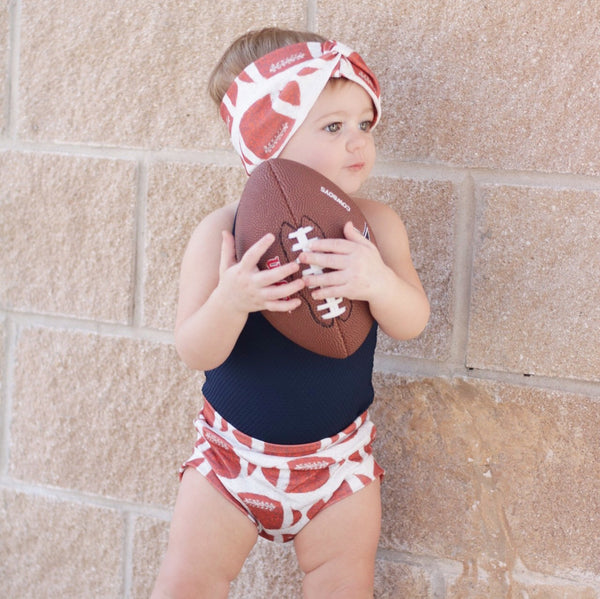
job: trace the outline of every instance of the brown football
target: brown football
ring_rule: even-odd
[[[270,232],[276,236],[275,241],[263,256],[258,266],[262,269],[272,268],[295,260],[310,240],[318,238],[344,238],[343,227],[349,220],[367,238],[375,242],[364,215],[349,196],[327,178],[314,170],[294,161],[277,158],[262,163],[254,169],[242,193],[237,212],[235,228],[236,255],[239,260],[251,245]],[[371,329],[373,321],[367,302],[338,298],[313,300],[310,289],[305,288],[299,294],[303,304],[291,313],[264,311],[264,316],[278,331],[297,344],[311,351],[334,358],[344,358],[355,352],[362,344]],[[302,265],[306,267],[293,277],[300,277],[304,273],[321,271],[318,267]]]

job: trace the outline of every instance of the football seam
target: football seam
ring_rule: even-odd
[[[286,196],[283,185],[281,183],[279,174],[276,170],[271,163],[267,162],[268,166],[279,188],[280,194],[283,199],[291,220],[294,220],[294,215],[289,202]]]

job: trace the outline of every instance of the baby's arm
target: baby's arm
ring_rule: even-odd
[[[321,275],[305,277],[306,286],[317,286],[313,293],[315,299],[341,296],[369,302],[371,312],[384,332],[395,339],[409,339],[418,336],[427,324],[430,312],[429,303],[411,259],[407,234],[404,225],[398,215],[389,206],[369,200],[356,201],[364,213],[374,234],[377,247],[365,238],[348,223],[344,229],[345,239],[329,239],[316,241],[311,244],[311,251],[300,255],[300,261],[309,264],[314,264],[334,270]]]
[[[276,284],[296,272],[299,267],[295,262],[270,270],[260,271],[257,266],[258,261],[275,239],[271,233],[254,244],[237,263],[235,256],[234,240],[231,231],[235,207],[227,206],[211,214],[203,220],[193,233],[182,261],[178,304],[175,331],[175,344],[180,357],[191,368],[202,370],[214,369],[227,358],[233,348],[250,312],[262,310],[289,311],[301,305],[298,298],[286,300],[304,286],[302,279],[280,285]]]

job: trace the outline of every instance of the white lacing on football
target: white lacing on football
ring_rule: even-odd
[[[306,226],[299,228],[288,235],[288,239],[295,239],[296,243],[292,247],[292,251],[297,252],[306,251],[310,251],[310,241],[320,239],[316,237],[309,238],[308,234],[314,229],[310,226]],[[319,316],[325,320],[331,319],[341,315],[345,312],[346,308],[340,305],[343,301],[343,298],[326,298],[323,304],[318,305],[316,309],[323,313]],[[308,268],[303,270],[303,275],[322,274],[323,270],[318,265],[312,265]]]

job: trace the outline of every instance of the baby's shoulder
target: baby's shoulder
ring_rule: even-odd
[[[193,233],[193,237],[202,237],[214,232],[220,236],[222,230],[232,231],[238,202],[237,201],[218,208],[206,215],[197,225]]]
[[[401,218],[395,210],[389,205],[373,200],[362,198],[354,201],[362,211],[373,233],[377,245],[385,261],[389,262],[395,259],[399,256],[409,256],[407,231]]]
[[[396,211],[390,206],[379,201],[365,198],[353,198],[354,202],[363,213],[370,225],[375,229],[384,228],[391,228],[403,226],[402,220]]]
[[[202,222],[207,226],[216,226],[222,229],[232,229],[235,218],[238,202],[236,201],[225,205],[216,209],[205,217]]]
[[[196,225],[191,234],[188,244],[188,253],[195,254],[198,252],[204,252],[209,248],[216,248],[220,249],[222,241],[222,231],[232,231],[236,212],[237,202],[235,202],[216,209],[208,214]]]

